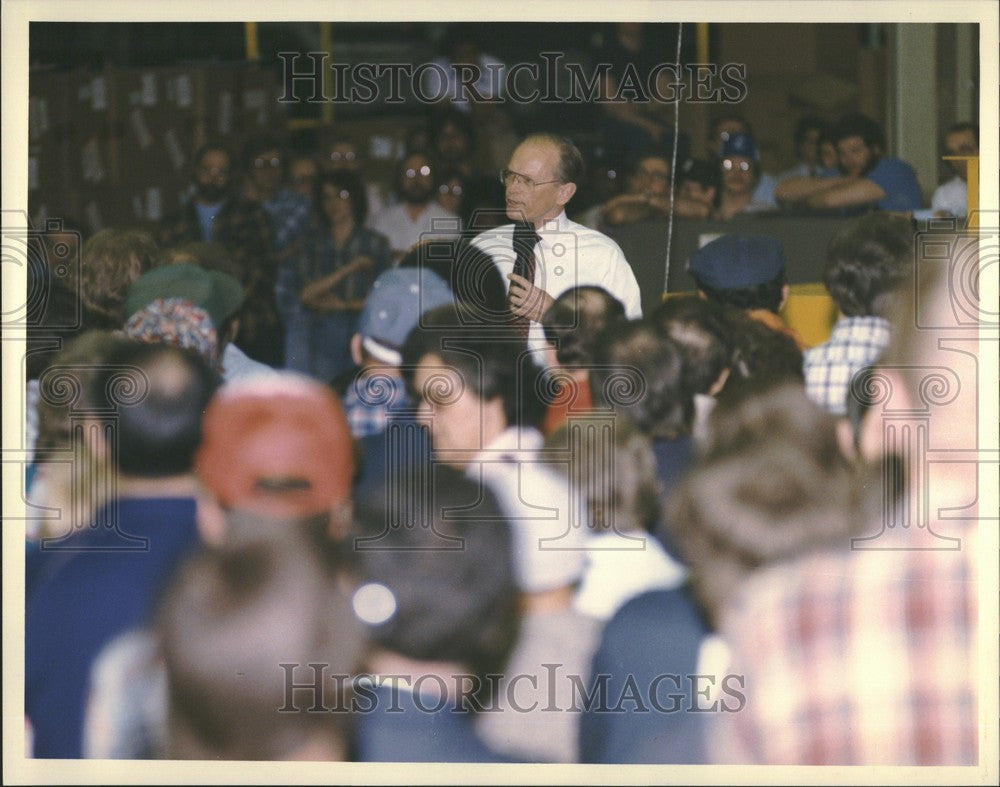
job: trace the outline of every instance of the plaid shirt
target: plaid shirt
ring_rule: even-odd
[[[356,438],[361,438],[376,435],[385,431],[390,416],[400,410],[414,406],[406,393],[404,380],[384,374],[379,374],[377,370],[373,376],[358,375],[345,394],[342,401],[352,435]]]
[[[717,714],[709,749],[720,763],[798,764],[967,765],[977,763],[977,612],[975,552],[970,539],[965,539],[957,551],[848,551],[817,554],[760,572],[747,582],[725,614],[721,630],[732,651],[729,673],[743,675],[746,703],[738,712]]]
[[[233,261],[243,272],[243,281],[247,296],[240,314],[240,333],[238,339],[245,349],[261,342],[269,342],[269,337],[280,328],[280,319],[275,301],[277,270],[274,240],[271,222],[263,208],[246,200],[230,198],[213,221],[212,240],[225,246]],[[193,198],[177,213],[164,219],[159,240],[163,248],[203,240],[200,222]]]
[[[290,189],[282,188],[277,191],[272,199],[263,203],[263,207],[271,218],[274,234],[276,252],[281,253],[309,230],[311,211],[311,204],[308,198]]]
[[[835,415],[845,415],[848,391],[853,376],[863,368],[875,362],[888,344],[890,336],[890,324],[884,319],[873,316],[861,317],[841,317],[836,324],[828,341],[805,352],[803,365],[807,393],[811,399]]]

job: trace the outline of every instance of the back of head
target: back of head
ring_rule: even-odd
[[[711,619],[718,621],[722,608],[739,582],[751,571],[771,563],[792,558],[830,544],[846,542],[851,528],[851,467],[841,452],[833,417],[807,399],[802,387],[785,385],[729,404],[722,402],[713,414],[712,436],[688,477],[677,487],[668,502],[667,525],[671,537],[691,567],[694,588]]]
[[[195,452],[201,440],[203,414],[218,385],[218,378],[208,364],[196,354],[167,344],[139,344],[129,342],[113,354],[93,383],[94,399],[115,414],[114,426],[118,440],[109,442],[113,462],[121,473],[135,477],[160,478],[191,472]]]
[[[356,540],[356,555],[361,560],[363,583],[354,596],[354,606],[362,620],[370,624],[374,640],[383,648],[415,660],[457,662],[481,673],[501,667],[515,637],[515,591],[510,530],[490,492],[453,469],[436,465],[426,493],[415,507],[380,505],[360,510],[361,529],[371,537]],[[386,495],[382,501],[399,500],[399,495]],[[427,478],[412,478],[413,483],[428,483]]]
[[[143,273],[153,268],[158,262],[159,248],[151,235],[143,231],[108,228],[97,232],[84,243],[81,264],[81,295],[84,305],[109,328],[119,328],[128,315],[124,313],[124,301],[129,285]]]
[[[219,391],[205,413],[204,437],[197,453],[195,467],[200,480],[221,506],[277,517],[308,517],[330,511],[348,500],[355,467],[352,441],[344,412],[337,395],[314,380],[289,372],[229,384]]]
[[[733,343],[733,352],[730,365],[731,373],[720,397],[731,398],[749,392],[762,389],[778,382],[804,384],[803,355],[793,339],[785,333],[775,330],[758,320],[749,317],[742,311],[730,310],[725,313]]]
[[[51,449],[64,449],[70,447],[73,412],[91,411],[99,407],[103,391],[94,387],[94,379],[101,375],[112,357],[132,344],[129,340],[113,332],[93,330],[82,334],[70,340],[40,376],[38,409],[39,427],[36,450],[39,454]]]
[[[277,760],[294,758],[304,749],[316,758],[344,759],[347,716],[346,680],[359,668],[365,646],[363,628],[308,544],[298,539],[290,526],[286,538],[253,542],[200,553],[182,568],[163,601],[157,628],[167,673],[169,704],[168,736],[170,757],[189,759]],[[321,684],[315,692],[295,691],[292,684]]]
[[[428,268],[403,266],[385,271],[375,281],[357,321],[356,330],[361,337],[364,350],[372,357],[383,363],[398,366],[402,361],[401,351],[410,333],[419,323],[423,314],[434,309],[454,302],[454,297],[445,282],[435,273]]]
[[[731,332],[722,309],[718,304],[699,297],[673,297],[661,304],[652,315],[652,319],[669,338],[674,341],[682,353],[687,389],[695,393],[707,394],[731,363],[732,345]]]
[[[908,218],[883,212],[875,212],[856,219],[833,239],[828,250],[823,280],[834,301],[845,316],[889,316],[896,292],[911,274],[913,262],[913,228]]]
[[[674,342],[663,334],[652,321],[647,319],[614,325],[605,333],[596,353],[596,365],[590,378],[593,401],[623,415],[653,440],[678,438],[689,433],[693,416],[693,392],[685,388],[682,355]]]
[[[561,365],[584,367],[592,365],[596,343],[601,335],[610,325],[625,319],[624,305],[602,288],[594,286],[581,286],[569,289],[558,297],[544,314],[541,321],[547,340],[556,346],[556,355]]]
[[[712,300],[740,309],[764,309],[777,312],[783,299],[783,288],[786,282],[783,249],[778,239],[768,235],[752,235],[729,233],[708,243],[691,254],[687,268],[701,291]]]

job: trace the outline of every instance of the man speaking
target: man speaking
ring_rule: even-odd
[[[574,195],[583,173],[582,154],[569,139],[552,134],[535,134],[528,137],[514,150],[507,167],[499,173],[505,188],[505,214],[515,222],[478,234],[471,243],[491,256],[508,284],[508,304],[517,327],[527,335],[529,347],[538,352],[546,345],[539,321],[554,299],[571,288],[584,285],[601,287],[624,304],[627,318],[634,319],[641,317],[640,291],[634,275],[619,246],[609,237],[568,219],[564,207]]]

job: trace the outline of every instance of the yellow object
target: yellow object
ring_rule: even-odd
[[[243,24],[245,28],[246,52],[246,58],[249,62],[258,60],[260,55],[259,50],[258,31],[256,22],[247,22]]]
[[[791,284],[789,295],[780,315],[788,326],[797,331],[806,347],[813,347],[828,340],[838,317],[838,310],[822,283]],[[663,299],[695,295],[694,291],[664,293]]]

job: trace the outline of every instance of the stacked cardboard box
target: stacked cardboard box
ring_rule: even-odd
[[[277,129],[282,120],[277,99],[279,86],[273,73],[262,69],[231,66],[79,69],[68,72],[38,72],[30,77],[29,213],[37,219],[54,216],[75,218],[91,233],[107,226],[132,226],[151,229],[180,206],[190,184],[192,154],[208,140],[220,141],[233,151],[235,168],[239,169],[243,145],[250,134]]]

